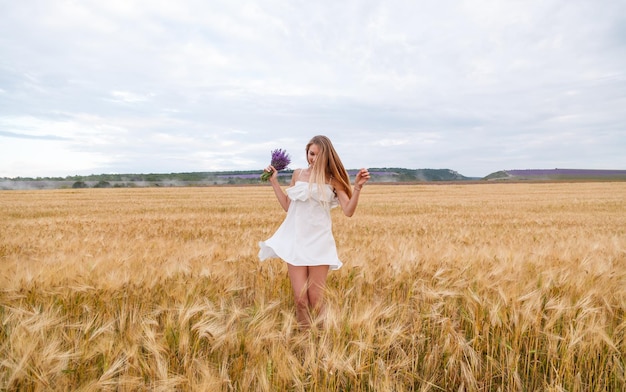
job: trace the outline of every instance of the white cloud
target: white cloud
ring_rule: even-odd
[[[556,0],[501,3],[494,0],[473,0],[418,3],[402,1],[300,2],[274,0],[267,2],[144,1],[91,1],[54,3],[35,1],[7,3],[0,15],[0,36],[13,38],[0,41],[0,92],[0,176],[36,176],[53,171],[58,175],[73,174],[70,160],[87,170],[130,172],[237,170],[264,167],[269,150],[280,147],[299,152],[313,134],[328,134],[335,141],[347,166],[447,167],[466,175],[479,176],[504,168],[553,167],[625,168],[624,147],[626,65],[623,20],[626,4],[608,0],[596,2]],[[30,159],[18,154],[31,143],[37,146],[38,157]],[[295,164],[304,165],[303,154],[298,154]],[[23,147],[16,150],[8,147],[16,143]]]
[[[398,146],[407,144],[407,140],[405,139],[382,139],[374,142],[373,144],[379,146],[383,147]]]
[[[111,94],[113,96],[112,101],[117,102],[131,103],[142,102],[148,101],[150,95],[143,95],[130,92],[126,91],[112,91]]]
[[[0,176],[9,177],[21,176],[26,177],[64,176],[76,174],[97,174],[96,169],[107,165],[111,159],[105,155],[97,152],[85,152],[75,151],[62,141],[54,141],[8,138],[2,138],[2,151],[10,151],[10,154],[0,154],[0,165],[2,172]]]

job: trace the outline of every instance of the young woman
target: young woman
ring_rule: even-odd
[[[292,285],[296,308],[297,319],[301,326],[306,327],[310,325],[311,312],[321,310],[326,278],[329,270],[339,269],[342,265],[338,257],[334,238],[332,233],[330,209],[340,205],[345,216],[351,217],[355,212],[363,185],[371,178],[367,169],[362,169],[356,174],[354,191],[351,186],[348,174],[330,140],[325,136],[314,136],[306,146],[306,153],[308,168],[295,170],[289,187],[284,193],[277,180],[277,171],[270,165],[265,170],[269,172],[273,171],[270,182],[280,205],[287,213],[286,218],[271,238],[259,244],[260,248],[259,257],[262,261],[275,256],[287,262],[289,277]]]

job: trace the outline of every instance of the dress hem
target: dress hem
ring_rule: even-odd
[[[280,259],[284,262],[293,266],[317,266],[328,265],[330,270],[337,270],[344,266],[342,262],[338,260],[340,264],[334,264],[326,262],[308,262],[304,264],[298,264],[293,262],[289,262],[279,255],[274,248],[262,241],[258,243],[260,248],[258,256],[261,262],[271,258],[276,258]]]

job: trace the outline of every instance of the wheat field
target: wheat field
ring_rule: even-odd
[[[344,267],[329,274],[325,312],[311,330],[298,330],[286,266],[281,260],[257,261],[258,241],[268,238],[285,217],[269,186],[230,187],[102,189],[0,192],[0,390],[19,391],[616,391],[626,390],[626,183],[576,183],[454,184],[436,185],[366,185],[355,217],[346,219],[337,208],[333,212],[335,238]]]

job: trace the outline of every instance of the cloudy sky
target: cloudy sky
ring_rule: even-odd
[[[267,165],[271,150],[284,147],[295,158],[292,167],[304,166],[304,146],[313,135],[324,134],[331,138],[346,167],[450,168],[468,176],[483,176],[502,169],[555,168],[626,169],[626,0],[473,0],[405,1],[388,0],[339,1],[269,0],[265,1],[145,0],[0,0],[0,177],[120,173],[157,173],[261,169]]]

